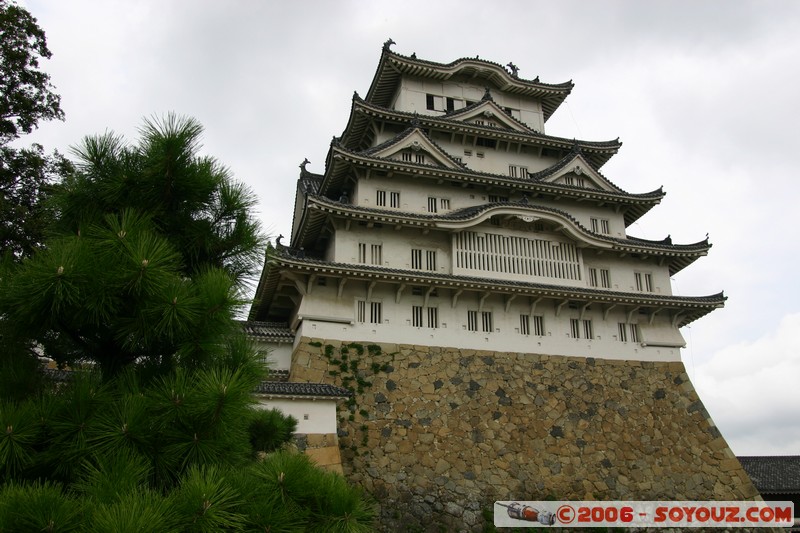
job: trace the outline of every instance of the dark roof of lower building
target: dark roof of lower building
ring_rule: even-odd
[[[289,327],[286,323],[276,322],[246,321],[240,321],[244,332],[247,336],[268,340],[294,342],[294,335]]]
[[[347,398],[354,394],[350,390],[329,384],[313,383],[278,382],[264,381],[256,388],[255,392],[259,394],[294,397],[299,396],[332,398]]]
[[[750,477],[757,489],[762,493],[800,493],[800,454],[790,456],[742,456],[738,458],[744,469]]]
[[[288,381],[290,371],[287,369],[281,369],[277,370],[273,369],[269,369],[268,374],[268,381],[273,382],[284,382]]]

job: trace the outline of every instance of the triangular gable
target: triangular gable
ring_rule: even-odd
[[[452,169],[462,169],[455,160],[434,143],[418,128],[415,128],[406,134],[399,135],[394,139],[382,144],[379,149],[370,153],[371,156],[401,161],[407,163],[431,165]]]
[[[444,118],[456,120],[471,124],[497,127],[522,132],[529,133],[532,131],[510,116],[492,100],[486,99],[472,106],[444,115]]]
[[[619,192],[619,189],[612,184],[588,163],[586,159],[579,153],[574,153],[572,156],[568,156],[568,161],[563,160],[553,166],[561,167],[551,174],[541,179],[542,182],[557,184],[568,185],[590,189],[595,189],[612,192]]]

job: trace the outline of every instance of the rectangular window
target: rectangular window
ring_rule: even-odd
[[[574,185],[574,177],[572,176],[565,176],[564,180],[566,185]]]
[[[537,336],[545,336],[544,323],[543,316],[537,315],[533,315],[533,334]]]
[[[412,306],[412,327],[423,327],[423,306]]]
[[[493,332],[493,319],[492,312],[488,311],[481,312],[482,318],[482,331],[487,332]]]
[[[436,262],[436,250],[426,250],[426,270],[431,271],[436,271],[437,267]]]
[[[520,334],[525,335],[530,335],[530,319],[529,315],[521,314],[520,317]]]
[[[635,286],[637,291],[646,292],[652,292],[653,286],[652,274],[648,273],[643,273],[638,272],[634,273],[635,281]]]
[[[425,162],[425,155],[423,154],[418,154],[420,153],[416,154],[415,155],[415,162],[419,164],[424,164]]]
[[[592,287],[597,287],[598,285],[598,273],[596,268],[590,268],[588,269],[589,273],[589,285]]]
[[[455,109],[455,101],[453,98],[447,97],[446,100],[446,109],[448,112],[456,110]]]
[[[411,265],[412,269],[418,270],[422,270],[422,249],[411,249]]]
[[[357,303],[356,318],[357,322],[362,323],[366,323],[366,302],[360,299]]]
[[[407,162],[411,162],[412,160],[412,156],[411,152],[405,151],[407,152],[402,152],[402,161]]]
[[[386,191],[382,190],[378,190],[377,192],[376,205],[379,206],[386,206]]]
[[[472,157],[472,151],[470,150],[464,150],[464,156],[470,157],[471,155]]]
[[[445,210],[449,210],[450,208],[450,200],[448,199],[443,198],[441,199],[440,200],[440,205],[441,209]]]
[[[364,264],[382,265],[382,244],[376,244],[358,243],[358,263]]]
[[[600,269],[600,276],[601,286],[604,288],[609,288],[611,287],[610,280],[610,273],[608,269]]]
[[[444,111],[446,103],[445,97],[431,94],[426,94],[426,108],[429,110]]]
[[[583,320],[583,324],[584,336],[587,339],[593,339],[593,332],[592,321],[590,320]]]
[[[389,192],[390,207],[395,208],[399,208],[400,206],[400,193],[398,192]]]
[[[509,201],[509,197],[507,196],[491,195],[488,196],[489,202],[507,202]]]
[[[382,302],[370,302],[370,324],[382,324]]]
[[[511,177],[528,178],[528,168],[515,165],[509,165],[509,176]]]
[[[371,244],[371,264],[376,265],[382,265],[382,245],[378,244]]]
[[[580,334],[581,330],[580,325],[580,320],[576,319],[570,319],[571,335],[572,338],[580,338]]]
[[[623,323],[618,323],[618,340],[621,342],[627,342],[627,324]]]
[[[630,338],[632,342],[636,342],[636,343],[640,342],[639,330],[637,324],[630,324]]]
[[[436,257],[437,253],[436,250],[424,250],[424,256],[423,255],[423,250],[419,249],[411,249],[411,268],[417,270],[422,270],[435,271],[437,267],[436,262],[437,264]],[[425,261],[423,263],[423,256]]]
[[[427,310],[427,328],[438,328],[438,308],[434,307],[429,307]]]
[[[434,213],[438,212],[437,205],[437,198],[432,197],[428,197],[428,212]]]
[[[478,331],[478,315],[477,311],[467,311],[467,323],[468,321],[467,327],[469,331]]]
[[[591,230],[596,233],[606,234],[610,233],[609,222],[610,221],[606,219],[590,218]]]

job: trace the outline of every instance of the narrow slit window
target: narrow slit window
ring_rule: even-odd
[[[478,331],[478,315],[477,311],[471,310],[467,312],[467,329],[470,331]]]
[[[521,335],[530,335],[530,319],[529,315],[523,314],[520,317],[520,326],[519,330]]]

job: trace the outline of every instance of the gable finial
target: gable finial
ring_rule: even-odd
[[[509,62],[507,65],[510,69],[513,77],[518,77],[519,68],[512,62]]]
[[[415,111],[411,122],[411,126],[414,128],[418,128],[420,125],[420,121],[418,113]]]
[[[485,93],[483,97],[482,96],[482,101],[493,101],[493,99],[491,95],[491,90],[489,86],[485,87]]]
[[[298,166],[302,169],[301,170],[305,172],[306,170],[306,165],[310,163],[310,161],[306,158],[304,158],[304,161]]]
[[[390,48],[393,45],[397,43],[391,38],[388,39],[388,40],[383,43],[383,51],[391,51]]]

